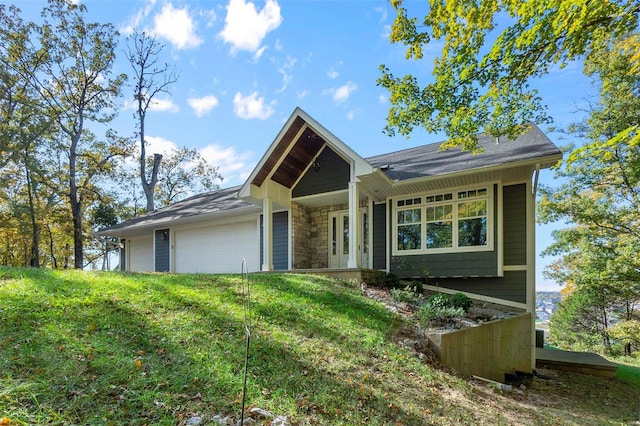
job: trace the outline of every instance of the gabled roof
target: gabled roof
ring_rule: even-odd
[[[221,217],[231,214],[237,215],[242,209],[246,209],[248,213],[257,212],[261,210],[251,203],[238,199],[237,196],[240,186],[235,186],[229,188],[212,191],[197,195],[180,201],[168,206],[140,215],[116,225],[101,230],[96,234],[108,236],[122,236],[125,229],[128,235],[135,234],[137,230],[146,231],[171,224],[191,222],[206,218]]]
[[[250,186],[261,187],[270,180],[290,190],[325,146],[329,146],[348,163],[354,163],[355,175],[372,173],[373,169],[370,164],[343,142],[303,110],[297,106],[287,121],[254,169],[240,190],[240,197],[249,199],[251,192]]]
[[[494,166],[508,167],[514,164],[532,161],[541,163],[540,168],[549,167],[557,162],[561,157],[561,152],[536,125],[531,125],[527,133],[513,140],[498,140],[491,136],[480,136],[478,141],[484,152],[475,154],[458,149],[440,150],[441,142],[421,146],[371,157],[365,159],[373,166],[383,171],[387,177],[393,181],[398,181],[448,175],[463,171],[477,170]]]
[[[209,219],[261,213],[262,209],[251,194],[251,187],[260,186],[269,180],[290,189],[325,146],[330,146],[332,150],[354,166],[356,176],[360,177],[363,186],[380,201],[398,194],[433,190],[438,185],[469,184],[470,177],[486,181],[505,177],[505,170],[517,171],[517,176],[531,177],[531,170],[550,167],[562,158],[562,153],[537,126],[531,125],[527,133],[513,140],[498,140],[489,136],[479,136],[479,143],[485,152],[477,154],[462,151],[458,149],[440,150],[441,142],[375,156],[364,159],[302,110],[297,107],[251,174],[243,185],[200,194],[100,231],[98,235],[119,236],[141,234],[160,227]]]

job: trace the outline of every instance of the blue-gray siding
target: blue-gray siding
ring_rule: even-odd
[[[494,244],[494,251],[421,255],[396,256],[391,258],[391,271],[401,277],[436,277],[428,279],[428,284],[520,303],[526,303],[526,271],[505,271],[502,278],[497,276],[497,251]],[[503,217],[499,218],[496,213],[494,224],[494,240],[497,244],[497,225],[499,220],[503,220],[504,252],[504,265],[526,265],[526,201],[527,193],[525,184],[503,186]],[[498,212],[497,205],[498,197],[494,197],[494,212]],[[494,189],[494,194],[497,194],[497,185]],[[388,212],[391,216],[391,205]],[[391,220],[387,223],[391,227]]]
[[[497,276],[498,261],[496,248],[498,215],[494,214],[493,238],[494,244],[494,249],[490,251],[409,255],[392,256],[390,268],[392,272],[400,277],[423,277],[427,276],[448,277],[491,276]],[[497,185],[494,185],[494,212],[497,212]]]
[[[347,189],[350,176],[350,165],[329,148],[325,147],[321,153],[317,156],[318,168],[311,167],[292,190],[292,194],[293,198]]]
[[[272,247],[273,259],[273,264],[274,270],[288,270],[288,211],[283,212],[278,212],[273,214],[273,231],[272,235],[273,241]],[[264,263],[263,249],[264,245],[262,220],[262,216],[261,214],[260,241],[260,260],[261,264]]]
[[[386,229],[387,225],[386,204],[375,204],[373,207],[373,219],[372,223],[373,227],[373,243],[372,247],[373,251],[373,269],[386,269]]]
[[[155,230],[155,272],[166,272],[170,271],[170,240],[169,236],[170,234],[169,229],[165,229],[161,230]]]
[[[495,298],[521,303],[526,303],[526,271],[504,271],[504,277],[489,277],[469,278],[465,279],[461,278],[436,278],[428,280],[427,284],[454,290],[472,293]]]
[[[526,250],[527,246],[526,235],[526,185],[521,184],[519,185],[505,186],[503,190],[503,209],[504,219],[503,223],[504,235],[504,265],[526,265]]]

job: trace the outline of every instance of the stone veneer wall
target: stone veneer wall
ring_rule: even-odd
[[[293,269],[310,269],[310,264],[311,242],[310,240],[311,226],[309,218],[309,213],[308,209],[292,201],[291,205],[292,227],[292,248],[293,258],[292,265]]]
[[[296,203],[292,203],[293,241],[293,254],[294,252],[293,265],[293,269],[309,269],[328,268],[329,260],[329,213],[335,211],[344,210],[348,209],[348,205],[344,204],[314,208],[307,208]],[[367,207],[367,202],[365,201],[360,203],[360,207]]]

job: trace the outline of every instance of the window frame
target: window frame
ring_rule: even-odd
[[[392,256],[413,255],[423,255],[445,253],[459,253],[489,251],[493,251],[496,237],[494,232],[496,215],[495,200],[495,189],[496,183],[486,183],[484,184],[452,188],[418,194],[408,194],[403,196],[391,198],[392,208]],[[486,200],[486,234],[486,244],[473,246],[459,246],[459,230],[460,222],[468,218],[458,218],[459,202]],[[431,222],[427,216],[427,208],[446,205],[452,205],[451,220],[451,247],[427,248],[427,223]],[[398,212],[417,208],[421,208],[420,235],[420,248],[405,250],[398,249],[398,228],[404,224],[398,224]],[[458,193],[485,190],[487,194],[479,196],[459,198]],[[435,197],[443,196],[436,202]],[[446,194],[451,194],[451,198],[446,198]],[[406,200],[411,200],[411,204],[407,204]],[[427,202],[428,196],[433,201]],[[417,199],[421,199],[420,203],[416,203]]]

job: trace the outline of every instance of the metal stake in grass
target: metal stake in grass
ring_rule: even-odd
[[[244,310],[244,323],[246,336],[245,355],[244,374],[242,396],[242,404],[240,425],[244,425],[244,419],[246,396],[249,356],[251,332],[251,306],[250,289],[248,271],[245,258],[242,260],[241,275]]]

